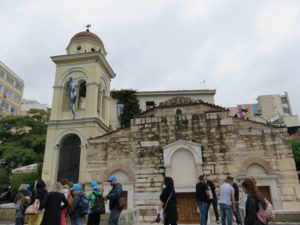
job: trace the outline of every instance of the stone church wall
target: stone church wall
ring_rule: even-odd
[[[277,209],[300,209],[300,191],[293,158],[284,129],[273,128],[263,124],[227,117],[225,112],[216,112],[204,113],[204,110],[198,114],[184,114],[177,116],[168,116],[174,108],[164,113],[163,108],[159,112],[160,117],[152,117],[136,118],[131,121],[131,128],[117,131],[103,136],[90,141],[88,148],[88,163],[87,176],[88,180],[94,179],[104,181],[116,170],[122,170],[130,174],[130,178],[133,183],[133,205],[140,209],[140,216],[142,220],[147,221],[152,220],[156,212],[155,208],[159,205],[159,195],[162,189],[163,176],[165,171],[163,147],[178,140],[183,140],[201,144],[202,158],[203,162],[201,170],[204,174],[209,175],[209,179],[213,180],[218,188],[222,184],[225,177],[230,174],[236,177],[239,183],[247,176],[247,168],[253,164],[261,167],[265,174],[256,174],[258,182],[266,183],[266,177],[272,178],[273,186],[271,191],[275,193],[274,204]],[[186,113],[192,111],[188,109]]]

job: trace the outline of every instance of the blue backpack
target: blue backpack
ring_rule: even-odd
[[[86,196],[80,196],[79,208],[80,206],[79,212],[80,216],[84,216],[88,214],[89,206],[89,201]]]

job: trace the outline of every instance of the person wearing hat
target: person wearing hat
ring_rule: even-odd
[[[99,190],[99,186],[97,182],[98,181],[92,181],[90,185],[92,191],[89,195],[88,197],[89,201],[89,209],[87,225],[98,225],[100,224],[100,220],[101,214],[104,214],[105,212],[105,207],[104,200],[102,194],[103,193]]]
[[[112,176],[110,177],[109,177],[108,181],[112,187],[112,188],[108,194],[105,198],[106,200],[107,198],[110,202],[109,203],[110,214],[109,218],[108,225],[118,225],[119,218],[122,210],[119,205],[119,200],[122,196],[122,186],[121,184],[117,182],[117,180],[116,176]]]
[[[77,183],[78,184],[74,184],[70,189],[71,193],[73,196],[73,201],[68,210],[68,213],[70,217],[71,221],[71,225],[83,225],[84,215],[81,215],[80,211],[82,206],[81,205],[81,198],[84,197],[86,198],[83,193],[82,190],[81,185]]]

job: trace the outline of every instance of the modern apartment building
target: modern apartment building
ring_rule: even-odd
[[[262,95],[257,97],[257,103],[253,104],[245,104],[237,105],[237,107],[233,107],[229,108],[232,116],[247,120],[251,120],[259,122],[263,122],[277,126],[286,126],[288,129],[288,131],[291,135],[299,131],[300,125],[298,115],[293,115],[289,98],[286,91],[283,95]]]
[[[11,115],[16,115],[20,113],[23,93],[24,87],[24,81],[9,68],[2,62],[0,60],[0,119],[6,116]]]

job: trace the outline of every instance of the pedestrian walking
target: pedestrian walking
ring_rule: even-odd
[[[206,176],[203,175],[199,176],[199,181],[196,185],[196,196],[197,204],[199,209],[200,217],[200,225],[206,225],[207,223],[207,217],[209,198],[209,190],[208,186],[205,181],[205,177]]]
[[[218,201],[216,193],[216,188],[214,183],[210,180],[209,181],[205,175],[206,184],[208,185],[209,191],[209,200],[207,209],[206,218],[206,224],[208,219],[208,214],[210,206],[211,204],[213,207],[214,212],[215,216],[216,222],[218,225],[220,222],[219,218],[218,205]]]
[[[73,196],[73,201],[68,210],[68,212],[70,216],[71,221],[71,225],[82,225],[84,220],[85,215],[88,213],[88,200],[87,198],[82,191],[81,185],[77,183],[78,184],[74,184],[72,188],[70,190]]]
[[[40,180],[36,182],[34,195],[33,195],[35,198],[36,199],[32,201],[38,201],[39,206],[40,204],[46,196],[47,193],[46,186],[45,182],[42,180]],[[39,211],[39,213],[37,214],[32,215],[28,215],[28,225],[40,225],[43,217],[43,211]]]
[[[30,198],[23,196],[25,195],[21,192],[18,192],[15,198],[15,211],[16,209],[15,218],[15,225],[24,225],[24,221],[25,211],[26,207],[29,205],[30,199]]]
[[[88,197],[89,201],[89,208],[87,225],[98,225],[100,224],[101,214],[104,214],[105,212],[105,205],[102,193],[99,189],[99,185],[98,185],[97,181],[92,181],[90,185],[91,189],[92,187],[92,192],[90,193]]]
[[[72,194],[71,196],[70,189],[68,184],[68,180],[67,179],[63,179],[59,182],[60,184],[60,188],[59,192],[63,194],[64,194],[64,195],[67,200],[69,207],[72,203],[72,201],[70,201],[70,198],[73,199]],[[61,225],[67,225],[67,208],[65,208],[61,210]]]
[[[45,210],[41,224],[42,225],[60,225],[61,223],[61,210],[67,207],[68,205],[67,201],[64,195],[64,194],[61,193],[57,191],[53,191],[46,194],[45,198],[41,201],[40,206],[40,210]],[[58,190],[58,186],[56,189]]]
[[[170,177],[165,177],[164,181],[165,187],[162,192],[160,196],[161,206],[164,212],[164,225],[177,225],[178,216],[177,211],[176,192],[175,192],[173,179]]]
[[[108,181],[112,187],[112,188],[108,194],[105,198],[105,199],[109,200],[109,204],[110,214],[109,218],[108,225],[118,225],[119,219],[122,209],[122,208],[120,205],[120,199],[122,196],[122,185],[119,183],[118,182],[116,176],[113,176],[109,177]]]
[[[234,189],[235,201],[235,209],[234,214],[236,221],[237,225],[243,225],[241,216],[239,206],[239,189],[238,185],[234,182],[234,177],[230,176],[229,179],[230,177],[230,182],[232,185]]]
[[[222,225],[226,225],[226,219],[227,221],[227,225],[232,225],[232,215],[234,211],[235,213],[235,202],[234,189],[231,184],[231,178],[232,177],[228,176],[225,181],[225,182],[220,188],[220,201],[219,199],[221,214],[221,219]]]
[[[244,225],[266,225],[260,221],[257,216],[257,212],[259,211],[259,204],[261,203],[262,206],[264,210],[268,207],[267,206],[263,196],[260,194],[253,179],[245,179],[242,183],[242,188],[244,193],[247,194],[247,198],[246,202],[245,213]]]
[[[32,192],[26,188],[30,187],[27,185],[29,184],[21,184],[18,189],[18,193],[21,192],[28,200],[30,197],[30,203],[32,199]]]

